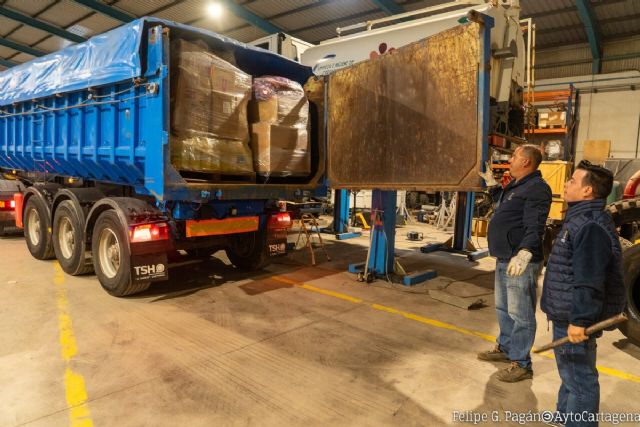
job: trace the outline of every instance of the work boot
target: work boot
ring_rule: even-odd
[[[533,370],[530,368],[523,368],[516,362],[511,362],[510,366],[506,368],[501,370],[497,373],[497,377],[500,381],[507,382],[511,383],[521,381],[527,379],[532,379],[533,375]]]
[[[509,362],[508,356],[505,352],[501,351],[497,344],[493,349],[486,351],[481,352],[477,354],[477,358],[481,360],[487,361],[498,362]]]

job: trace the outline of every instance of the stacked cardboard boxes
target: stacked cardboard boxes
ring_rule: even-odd
[[[204,42],[191,42],[179,39],[172,43],[171,102],[172,109],[171,120],[171,163],[179,170],[226,174],[253,173],[253,162],[251,150],[249,146],[249,133],[247,115],[247,106],[251,96],[251,76],[245,73],[213,53]],[[227,53],[220,53],[229,59],[233,59]]]
[[[265,177],[274,176],[302,176],[309,175],[311,170],[311,159],[309,147],[308,124],[309,106],[302,87],[297,83],[282,77],[266,76],[254,79],[253,88],[253,98],[249,106],[249,118],[251,130],[251,145],[253,153],[254,165],[256,172]]]

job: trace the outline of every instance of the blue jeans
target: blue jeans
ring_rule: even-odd
[[[510,360],[518,362],[520,366],[527,369],[531,368],[530,351],[534,342],[536,330],[536,320],[535,316],[537,280],[542,268],[542,263],[529,263],[522,275],[514,277],[506,274],[508,262],[497,261],[495,275],[495,302],[500,332],[497,341],[500,349],[507,354]]]
[[[598,413],[600,396],[598,374],[596,367],[596,338],[592,336],[589,340],[576,344],[566,344],[554,349],[555,357],[558,369],[562,382],[558,395],[557,408],[560,416],[570,414]],[[567,336],[567,324],[553,323],[553,341]],[[598,426],[597,422],[586,422],[567,418],[565,427],[590,426]]]

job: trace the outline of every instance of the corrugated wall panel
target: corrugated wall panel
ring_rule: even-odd
[[[535,75],[536,80],[567,77],[574,76],[591,74],[591,63],[578,64],[572,65],[560,66],[549,68],[537,69]]]
[[[148,15],[150,11],[172,4],[174,0],[121,0],[117,2],[117,7],[122,10],[126,12],[139,17]]]
[[[61,27],[66,27],[75,21],[92,12],[83,7],[80,7],[79,4],[71,0],[63,0],[38,16],[38,19],[40,19]]]
[[[252,12],[258,15],[266,18],[305,6],[317,3],[317,0],[260,0],[247,4],[245,7]]]
[[[27,15],[32,16],[39,12],[48,6],[55,3],[55,0],[9,0],[3,5]]]
[[[636,70],[640,70],[640,53],[638,57],[618,60],[604,60],[602,64],[602,72],[605,73],[619,72],[623,71]]]
[[[9,38],[14,41],[24,45],[31,45],[50,35],[48,34],[50,33],[31,27],[25,25],[21,27],[11,34]]]
[[[61,38],[57,36],[51,36],[34,46],[36,48],[45,51],[50,52],[54,52],[64,48],[73,44],[74,42]]]

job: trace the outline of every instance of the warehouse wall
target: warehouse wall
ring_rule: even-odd
[[[536,80],[588,75],[592,73],[592,58],[590,49],[588,44],[579,44],[536,51]],[[611,73],[635,70],[640,70],[640,35],[603,43],[602,73]]]
[[[576,161],[581,160],[585,140],[611,140],[611,157],[618,158],[637,158],[639,153],[640,135],[640,71],[630,71],[630,72],[580,76],[569,78],[549,79],[536,82],[536,90],[556,90],[567,87],[568,83],[573,83],[578,91],[578,109],[576,119],[575,141],[576,147]]]

